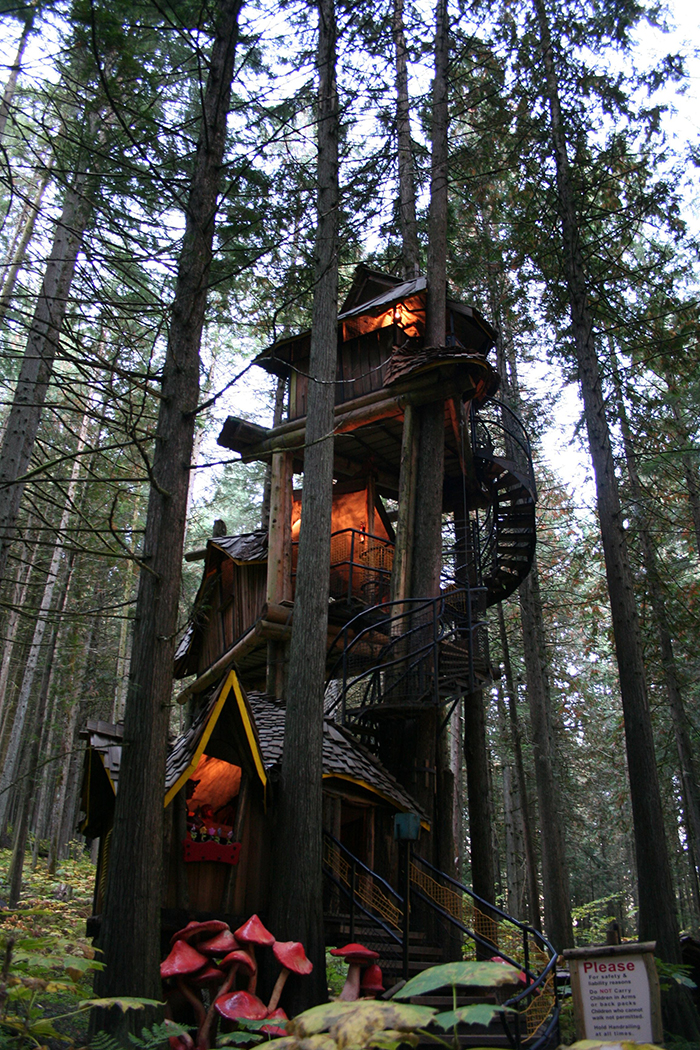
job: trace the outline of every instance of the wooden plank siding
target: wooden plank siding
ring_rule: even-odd
[[[260,616],[266,601],[267,566],[265,562],[246,564],[237,564],[224,557],[219,568],[217,586],[212,589],[207,621],[198,654],[197,674],[201,674],[209,667],[249,629]]]

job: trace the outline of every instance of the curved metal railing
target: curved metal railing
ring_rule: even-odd
[[[521,479],[530,492],[534,501],[538,498],[530,442],[525,426],[519,416],[505,403],[497,399],[492,399],[479,408],[472,406],[470,421],[473,454],[477,457],[489,459],[504,460],[514,468],[512,472]]]
[[[432,599],[411,599],[387,603],[362,612],[347,623],[335,640],[328,656],[337,648],[338,654],[327,679],[334,687],[325,711],[331,716],[340,709],[342,723],[357,722],[368,711],[380,704],[398,707],[429,703],[438,706],[449,701],[458,683],[463,685],[461,693],[474,689],[474,673],[482,622],[475,617],[475,589],[453,588]]]
[[[532,1050],[546,1045],[557,1024],[559,1011],[555,980],[556,950],[540,932],[486,901],[415,853],[411,851],[407,891],[414,901],[420,901],[464,938],[463,957],[497,957],[516,967],[524,976],[525,988],[502,1003],[501,1022],[513,1046],[525,1045]],[[324,874],[336,898],[337,911],[342,900],[346,905],[350,940],[354,942],[359,925],[368,946],[380,951],[382,962],[401,966],[406,980],[411,956],[411,934],[416,932],[413,924],[414,907],[406,908],[406,899],[385,880],[355,856],[330,833],[324,830]]]

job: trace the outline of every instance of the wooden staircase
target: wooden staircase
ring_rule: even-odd
[[[397,890],[355,857],[328,833],[324,833],[324,873],[326,877],[325,923],[327,946],[337,946],[356,941],[378,952],[388,995],[394,986],[432,966],[462,958],[503,958],[527,975],[527,985],[480,988],[458,995],[458,1004],[487,1003],[509,1008],[486,1026],[459,1026],[459,1044],[464,1047],[520,1047],[547,1050],[558,1045],[558,1004],[555,980],[556,952],[540,933],[486,902],[415,854],[409,858],[408,906]],[[451,988],[414,998],[410,1001],[451,1010],[453,1002]]]

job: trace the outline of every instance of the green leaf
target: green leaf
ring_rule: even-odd
[[[142,1009],[147,1006],[160,1007],[166,1005],[162,1002],[145,998],[131,997],[109,997],[107,998],[83,1000],[79,1003],[79,1009],[82,1010],[93,1008],[105,1008],[118,1007],[124,1012],[130,1009]]]
[[[488,1026],[502,1008],[491,1004],[473,1004],[460,1007],[454,1010],[441,1013],[434,1017],[433,1023],[444,1030],[452,1029],[456,1025],[460,1023],[481,1025]]]
[[[491,962],[452,962],[429,968],[407,982],[401,990],[395,994],[395,998],[404,999],[434,991],[440,988],[459,985],[483,987],[491,987],[501,985],[518,983],[519,971],[514,967],[507,964]]]
[[[232,1032],[220,1037],[217,1041],[217,1046],[238,1045],[249,1045],[257,1043],[261,1041],[263,1036],[247,1030]]]
[[[33,1037],[47,1037],[60,1039],[64,1038],[55,1028],[49,1018],[42,1018],[28,1025],[27,1030]]]
[[[395,1050],[400,1045],[407,1044],[416,1047],[421,1039],[418,1033],[410,1033],[387,1029],[376,1033],[368,1040],[368,1046],[380,1050]]]
[[[348,1045],[365,1045],[365,1040],[377,1031],[388,1028],[407,1031],[429,1024],[436,1011],[430,1007],[366,1000],[354,1002],[339,1002],[324,1004],[310,1009],[292,1020],[292,1032],[301,1039],[331,1029],[332,1034],[340,1047]]]

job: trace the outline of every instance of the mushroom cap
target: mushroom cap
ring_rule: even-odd
[[[362,972],[360,989],[362,993],[378,994],[384,991],[381,968],[377,964],[372,964]]]
[[[358,943],[352,943],[348,944],[342,948],[331,949],[330,954],[341,957],[347,962],[364,962],[368,964],[379,958],[379,953],[368,948]]]
[[[222,984],[226,975],[220,968],[210,963],[204,969],[192,977],[192,981],[197,987],[214,986]]]
[[[219,966],[228,968],[232,964],[236,963],[241,968],[246,971],[248,976],[252,976],[257,973],[257,966],[255,961],[246,949],[238,948],[229,953],[221,960]]]
[[[267,1015],[267,1007],[258,997],[246,991],[237,991],[223,994],[215,1000],[215,1008],[220,1015],[231,1020],[239,1018],[245,1018],[253,1020],[263,1020]]]
[[[286,1027],[281,1027],[275,1024],[270,1024],[261,1026],[261,1031],[273,1035],[283,1036],[287,1035]],[[282,1008],[278,1008],[266,1015],[270,1021],[282,1021],[286,1022],[290,1019]]]
[[[228,927],[212,937],[197,944],[197,948],[201,953],[208,956],[225,955],[239,948],[239,945],[235,937]]]
[[[171,938],[170,943],[172,947],[177,940],[182,940],[190,943],[198,937],[210,936],[210,937],[223,931],[229,929],[228,924],[221,920],[209,920],[202,922],[192,921],[188,923],[186,927],[174,934]]]
[[[307,957],[303,945],[299,942],[282,942],[276,941],[273,946],[273,952],[278,962],[284,967],[293,973],[305,975],[311,972],[313,968],[312,962]]]
[[[255,913],[240,927],[235,931],[234,935],[238,941],[245,943],[250,943],[268,946],[275,944],[275,938],[266,928]]]
[[[208,960],[185,941],[179,939],[174,945],[170,953],[160,966],[160,974],[163,979],[195,973],[200,970],[207,964]]]

